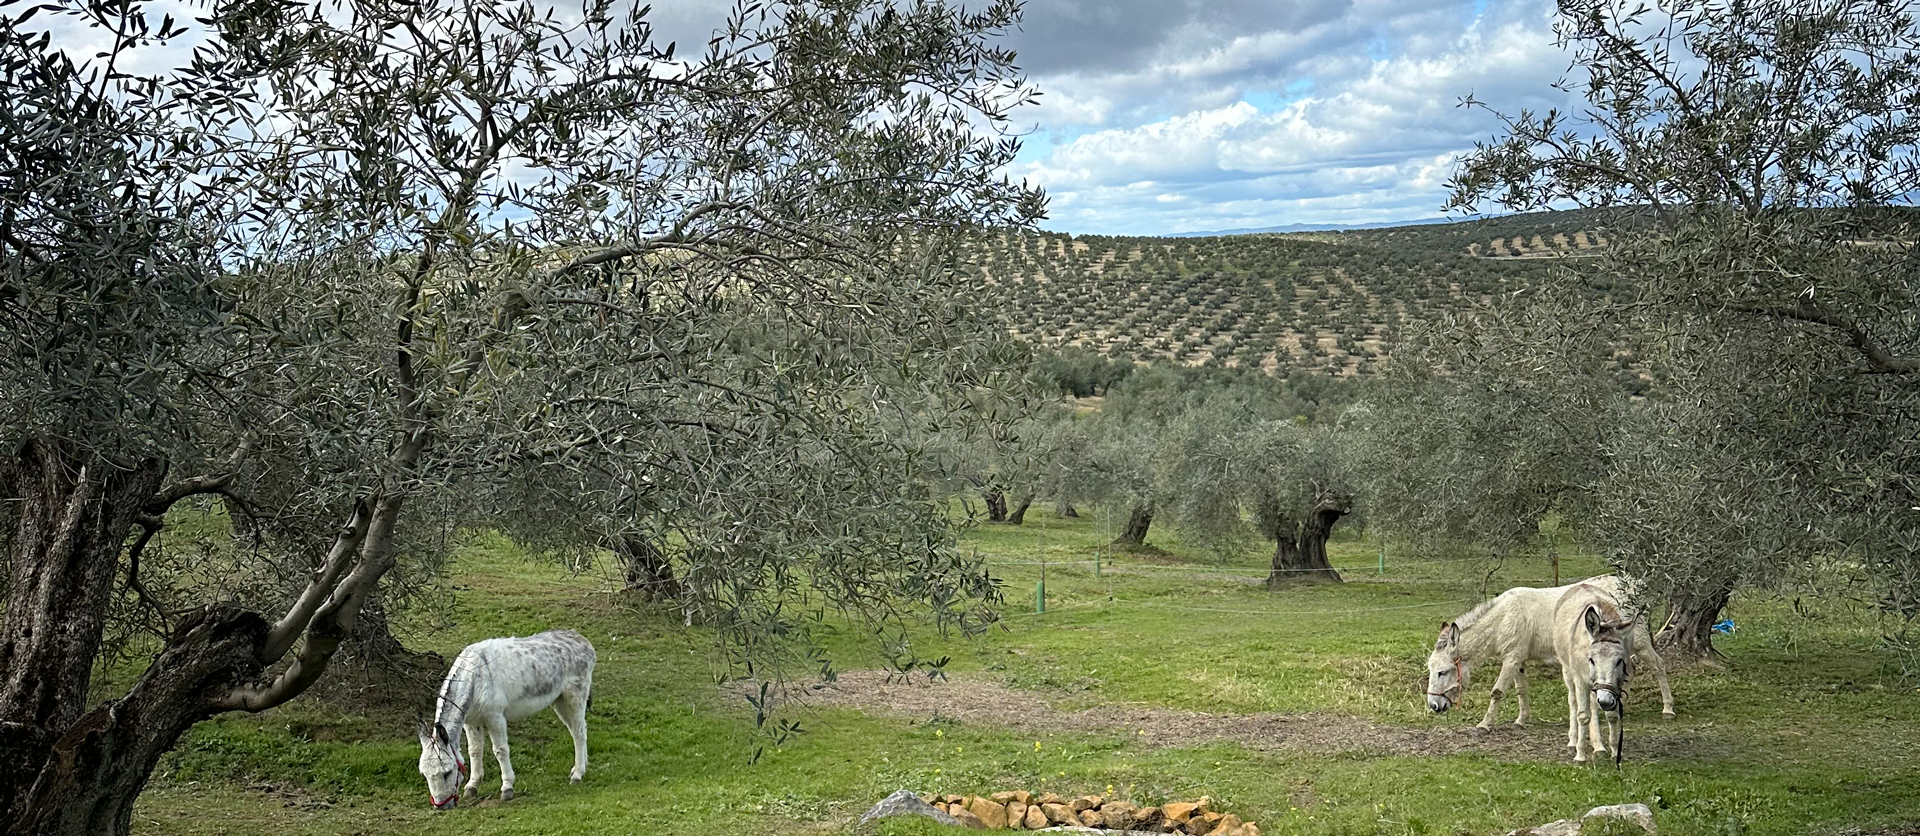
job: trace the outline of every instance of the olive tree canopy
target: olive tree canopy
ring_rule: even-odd
[[[1490,509],[1512,518],[1532,500],[1562,512],[1616,565],[1667,590],[1673,605],[1664,639],[1696,653],[1711,653],[1709,629],[1734,587],[1781,578],[1780,569],[1834,556],[1853,562],[1875,579],[1890,611],[1920,616],[1920,483],[1920,328],[1909,200],[1920,184],[1920,38],[1911,1],[1745,2],[1562,0],[1556,30],[1574,61],[1565,89],[1586,99],[1576,111],[1506,114],[1504,134],[1465,157],[1455,175],[1452,208],[1529,210],[1572,204],[1619,209],[1609,253],[1562,265],[1556,287],[1504,301],[1505,310],[1475,321],[1485,363],[1421,396],[1450,406],[1425,415],[1463,442],[1472,423],[1499,423],[1483,433],[1498,452],[1482,462],[1487,491],[1458,491],[1447,506],[1469,515]],[[1592,388],[1597,333],[1654,381],[1644,400],[1608,399]],[[1506,543],[1515,535],[1498,519],[1485,529]]]

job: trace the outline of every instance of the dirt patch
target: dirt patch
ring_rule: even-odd
[[[1559,721],[1538,721],[1523,730],[1508,723],[1484,733],[1453,725],[1430,728],[1396,726],[1344,715],[1317,713],[1214,714],[1146,706],[1102,706],[1077,710],[1057,709],[1042,693],[1011,688],[994,679],[954,674],[944,681],[889,682],[885,671],[840,672],[835,683],[812,683],[790,687],[787,699],[805,706],[853,708],[873,713],[925,720],[939,719],[1039,733],[1058,732],[1117,734],[1154,746],[1186,746],[1221,741],[1238,743],[1252,749],[1366,754],[1380,756],[1423,756],[1475,751],[1510,760],[1566,760],[1564,728]],[[1625,750],[1634,760],[1711,757],[1712,741],[1692,735],[1659,733],[1630,718]]]

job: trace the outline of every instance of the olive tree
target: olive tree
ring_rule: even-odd
[[[564,17],[531,2],[218,3],[190,67],[156,78],[129,77],[116,62],[145,43],[182,33],[129,0],[76,0],[51,10],[96,21],[114,40],[103,58],[75,64],[18,16],[0,22],[0,55],[11,93],[0,120],[0,233],[8,241],[0,281],[0,434],[7,582],[0,636],[0,823],[8,833],[123,833],[156,761],[196,722],[224,711],[264,711],[299,696],[327,666],[373,595],[432,573],[448,525],[477,519],[514,495],[552,503],[556,484],[593,484],[683,519],[700,556],[686,580],[739,644],[781,644],[783,603],[800,600],[882,615],[905,601],[959,623],[993,588],[980,568],[951,554],[932,498],[908,495],[805,526],[795,516],[880,495],[913,454],[876,429],[886,412],[999,385],[998,338],[964,308],[953,247],[983,227],[1028,225],[1042,197],[995,174],[1017,152],[1003,113],[1028,95],[1008,53],[990,42],[1018,19],[1011,1],[979,8],[853,0],[742,5],[697,55],[656,42],[642,10],[595,1]],[[238,596],[157,578],[155,531],[177,524],[179,503],[218,494],[247,517],[252,547],[173,552],[164,572],[263,579]],[[151,663],[125,692],[88,696],[107,631],[127,600],[160,624]]]
[[[1850,555],[1884,582],[1885,604],[1910,619],[1916,608],[1916,480],[1920,359],[1908,200],[1920,185],[1920,36],[1911,2],[1872,0],[1642,3],[1611,0],[1564,0],[1555,30],[1573,56],[1575,76],[1565,88],[1587,99],[1578,111],[1508,114],[1502,135],[1465,157],[1455,175],[1452,207],[1524,210],[1564,204],[1625,208],[1631,221],[1607,232],[1616,245],[1599,260],[1564,267],[1562,279],[1596,286],[1583,303],[1556,296],[1542,301],[1567,330],[1607,327],[1667,382],[1648,389],[1647,402],[1597,422],[1582,399],[1540,405],[1554,419],[1591,429],[1590,444],[1604,455],[1604,473],[1566,482],[1584,486],[1579,523],[1613,563],[1666,585],[1674,603],[1662,638],[1691,653],[1711,653],[1709,627],[1736,584],[1780,576],[1770,568],[1823,555]],[[1522,338],[1503,345],[1523,365],[1551,355],[1558,341]]]
[[[1166,518],[1189,535],[1221,552],[1238,551],[1252,533],[1274,544],[1267,583],[1270,587],[1342,580],[1330,563],[1326,546],[1335,525],[1358,510],[1348,474],[1342,433],[1334,427],[1263,415],[1265,403],[1236,403],[1229,396],[1197,404],[1174,421],[1159,457],[1169,495],[1163,506]]]

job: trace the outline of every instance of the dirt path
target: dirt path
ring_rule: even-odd
[[[1506,723],[1485,734],[1452,723],[1426,728],[1397,726],[1349,716],[1314,713],[1213,714],[1146,706],[1102,706],[1078,710],[1057,709],[1040,693],[1015,689],[989,678],[953,674],[944,682],[887,683],[884,671],[851,671],[838,674],[837,683],[797,686],[788,697],[805,706],[853,708],[872,713],[926,721],[935,718],[985,726],[999,726],[1030,732],[1118,733],[1154,746],[1185,746],[1224,740],[1260,750],[1296,750],[1322,753],[1353,752],[1383,756],[1440,755],[1479,751],[1506,760],[1565,760],[1563,719],[1537,721],[1523,730]],[[1629,758],[1640,760],[1712,756],[1713,741],[1695,735],[1664,733],[1651,726],[1659,720],[1629,717],[1626,749]]]

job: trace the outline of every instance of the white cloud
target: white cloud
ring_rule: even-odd
[[[1550,6],[1539,0],[1494,1],[1483,18],[1471,18],[1458,4],[1426,5],[1360,0],[1343,17],[1318,23],[1321,34],[1251,32],[1185,58],[1164,58],[1145,67],[1066,77],[1069,103],[1099,102],[1101,107],[1063,107],[1041,114],[1053,144],[1012,172],[1046,188],[1056,198],[1050,227],[1078,232],[1149,234],[1233,226],[1262,226],[1301,222],[1354,222],[1433,216],[1443,201],[1453,158],[1498,128],[1490,114],[1457,106],[1468,93],[1505,110],[1565,103],[1565,95],[1550,87],[1567,64],[1549,32]],[[1168,89],[1186,90],[1184,107],[1156,117],[1127,121],[1127,116],[1165,106]],[[1145,193],[1133,186],[1149,177],[1158,185]],[[1082,112],[1099,116],[1077,124],[1071,121]],[[1314,52],[1324,41],[1340,48]]]

